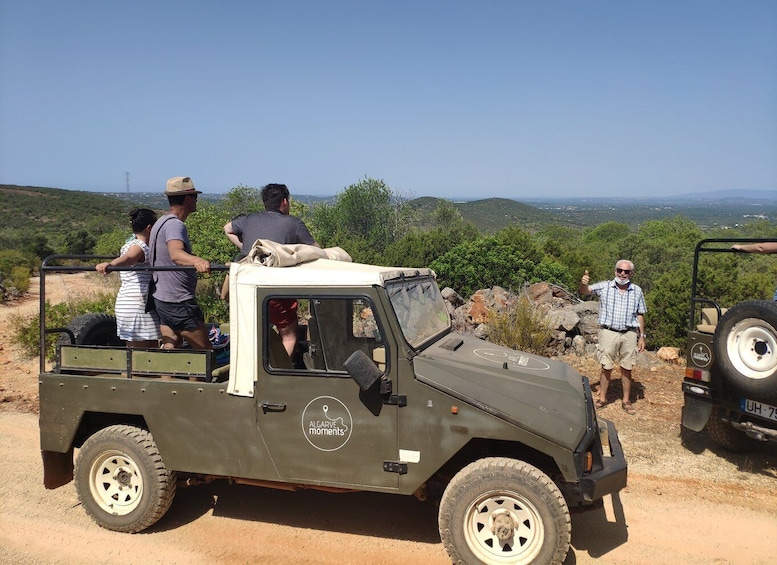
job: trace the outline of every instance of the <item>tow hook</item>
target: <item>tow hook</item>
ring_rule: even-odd
[[[507,512],[494,517],[492,532],[501,542],[505,542],[513,538],[514,534],[514,524],[512,519]]]

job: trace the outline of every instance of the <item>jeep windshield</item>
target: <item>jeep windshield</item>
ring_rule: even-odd
[[[434,279],[430,277],[402,279],[396,281],[388,282],[386,286],[392,306],[400,325],[405,339],[411,347],[417,349],[433,338],[449,330],[451,326],[451,320],[441,293]]]

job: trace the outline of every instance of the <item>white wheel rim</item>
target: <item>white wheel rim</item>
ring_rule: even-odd
[[[540,551],[545,537],[543,524],[537,508],[526,499],[513,493],[494,492],[485,494],[468,507],[465,517],[464,532],[467,545],[479,560],[486,563],[508,563],[516,565],[533,563]],[[500,540],[494,531],[495,520],[499,519],[504,521],[504,516],[508,516],[513,525],[513,534],[508,540]]]
[[[769,377],[777,370],[777,333],[773,327],[762,320],[755,318],[749,318],[743,320],[734,326],[728,336],[726,345],[728,357],[736,370],[747,378],[757,380]]]
[[[89,480],[89,486],[92,497],[102,510],[108,513],[120,516],[127,515],[137,508],[142,498],[143,492],[143,483],[139,468],[134,460],[121,451],[113,450],[108,450],[96,457],[90,469]]]

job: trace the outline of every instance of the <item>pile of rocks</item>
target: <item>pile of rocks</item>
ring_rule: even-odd
[[[544,316],[552,330],[552,337],[545,355],[555,357],[572,354],[580,356],[595,356],[598,337],[598,319],[599,303],[597,299],[584,300],[566,289],[546,282],[541,282],[526,287],[522,292],[529,298],[533,306],[539,309]],[[488,322],[489,310],[502,314],[514,306],[520,295],[498,287],[478,290],[466,301],[452,289],[446,287],[441,291],[452,318],[455,331],[487,340],[489,331]],[[659,360],[680,363],[678,348],[662,348],[655,355]]]
[[[584,301],[565,289],[545,282],[540,282],[527,287],[522,291],[529,299],[534,307],[539,309],[546,319],[553,332],[551,342],[548,347],[548,355],[560,355],[575,353],[582,356],[595,353],[598,325],[597,321],[599,304],[597,300]],[[485,339],[489,335],[488,318],[490,310],[500,315],[514,307],[520,295],[496,286],[490,289],[481,289],[476,292],[466,301],[451,288],[443,288],[442,295],[451,314],[455,331]]]

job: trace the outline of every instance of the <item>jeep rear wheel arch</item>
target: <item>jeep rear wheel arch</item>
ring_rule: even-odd
[[[438,520],[440,535],[446,550],[454,563],[461,564],[478,563],[502,563],[514,565],[527,565],[531,563],[561,563],[568,553],[571,536],[571,524],[568,506],[559,489],[547,475],[532,465],[515,459],[496,457],[475,461],[456,474],[446,488],[440,503]]]
[[[741,393],[757,398],[777,398],[777,303],[773,301],[756,300],[739,303],[728,310],[723,316],[717,326],[713,341],[714,354],[724,380]]]

